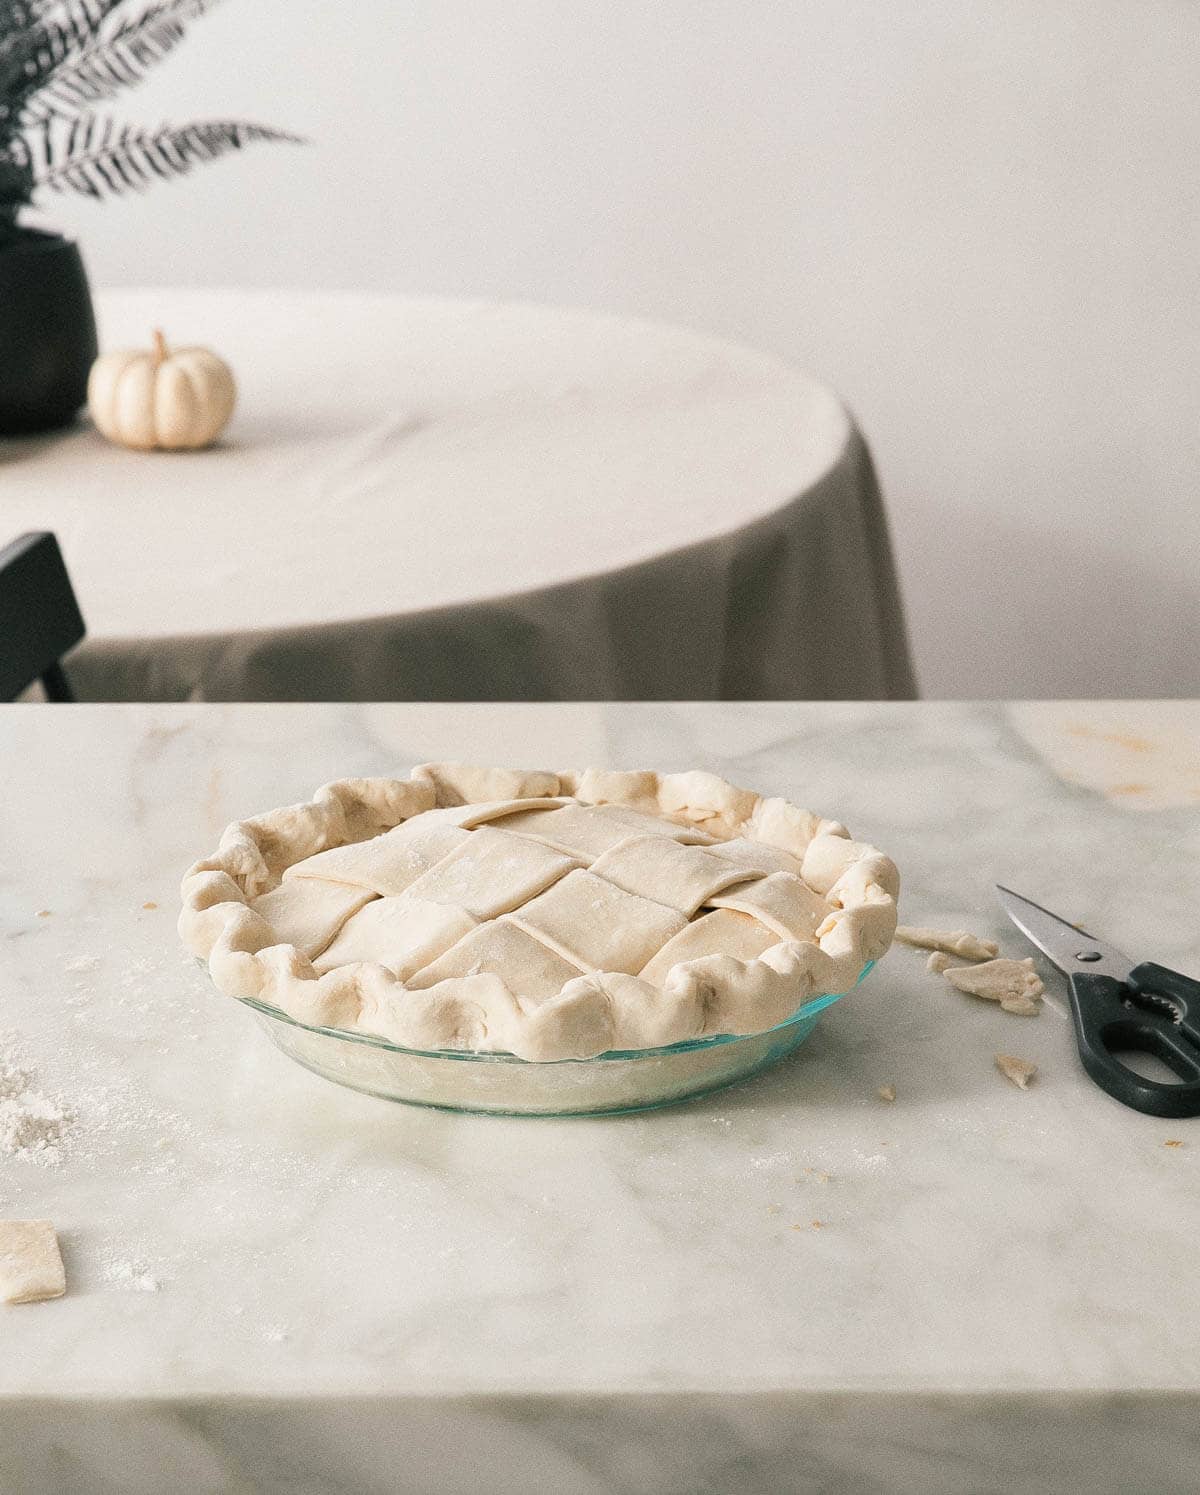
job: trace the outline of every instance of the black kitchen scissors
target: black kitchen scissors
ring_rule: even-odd
[[[1151,962],[1138,963],[1038,905],[997,884],[999,900],[1013,922],[1068,977],[1072,1018],[1082,1063],[1093,1081],[1124,1105],[1148,1114],[1174,1118],[1200,1115],[1200,982]],[[1156,1056],[1181,1078],[1178,1085],[1139,1076],[1113,1056],[1121,1051],[1140,1051]]]

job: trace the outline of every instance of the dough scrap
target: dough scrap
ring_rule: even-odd
[[[66,1290],[65,1272],[54,1226],[49,1220],[0,1220],[0,1301],[15,1304],[47,1300],[63,1296]]]
[[[966,960],[981,961],[994,959],[999,953],[999,944],[990,940],[982,939],[964,931],[943,932],[922,927],[896,926],[895,939],[909,946],[937,951]]]
[[[926,969],[932,974],[943,974],[953,963],[953,958],[944,952],[936,950],[930,954],[926,963]]]
[[[943,974],[946,980],[958,990],[988,1000],[1009,1005],[1008,1010],[1013,1010],[1013,1003],[1019,1012],[1024,1003],[1034,1004],[1044,994],[1044,985],[1035,970],[1032,957],[1020,961],[1004,958],[992,960],[976,966],[948,968]]]
[[[996,1066],[1003,1075],[1019,1088],[1027,1089],[1031,1080],[1038,1074],[1038,1065],[1014,1056],[997,1053],[994,1057]]]

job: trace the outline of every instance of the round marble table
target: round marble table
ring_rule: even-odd
[[[157,326],[173,341],[208,343],[231,361],[240,382],[240,405],[221,445],[195,454],[136,454],[109,445],[85,423],[59,436],[0,443],[0,541],[31,528],[57,532],[88,624],[88,640],[69,662],[78,693],[89,699],[540,699],[894,697],[912,694],[912,678],[883,511],[866,448],[845,408],[830,391],[772,357],[681,330],[588,312],[473,302],[358,295],[168,289],[116,292],[97,297],[102,347],[146,343]]]

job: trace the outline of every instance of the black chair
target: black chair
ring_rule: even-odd
[[[48,701],[66,702],[75,699],[60,662],[63,656],[85,636],[85,627],[55,535],[46,531],[24,534],[0,551],[0,701],[13,701],[36,680],[40,680]]]

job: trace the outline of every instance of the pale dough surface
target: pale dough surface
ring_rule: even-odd
[[[420,877],[408,888],[408,896],[461,907],[479,921],[494,918],[527,903],[581,863],[535,840],[483,826],[468,834],[467,840]]]
[[[683,845],[661,836],[632,837],[610,849],[592,864],[592,872],[627,892],[668,905],[689,917],[715,894],[746,878],[748,869],[715,858],[705,849]]]
[[[49,1220],[0,1220],[0,1301],[11,1304],[34,1302],[64,1296],[66,1289],[65,1271],[54,1227]]]
[[[512,992],[535,1001],[556,995],[565,984],[581,974],[582,967],[565,959],[550,947],[506,918],[475,929],[409,980],[409,985],[415,989],[427,988],[450,978],[486,973],[498,976]]]
[[[407,896],[375,899],[352,916],[320,957],[314,961],[314,967],[321,975],[352,962],[371,961],[381,964],[405,980],[437,958],[476,927],[476,920],[462,908]]]
[[[251,906],[275,929],[280,943],[293,945],[311,959],[322,952],[350,916],[373,896],[369,889],[310,878],[300,878],[286,883],[254,900]]]
[[[284,881],[315,879],[344,882],[381,895],[399,895],[430,868],[470,838],[470,832],[460,826],[418,819],[403,823],[392,830],[365,842],[332,848],[307,858],[285,870]]]
[[[655,950],[686,925],[683,915],[671,907],[628,893],[592,872],[577,869],[524,907],[518,915],[510,915],[512,921],[583,970],[638,973]]]
[[[812,940],[817,929],[830,913],[830,906],[797,875],[787,872],[775,872],[751,882],[743,882],[712,897],[709,901],[717,908],[729,908],[754,917],[781,940]]]
[[[789,872],[798,876],[801,872],[801,862],[796,856],[777,846],[740,837],[724,843],[715,843],[709,848],[712,855],[731,862],[750,871],[756,871],[766,874],[774,872]]]
[[[726,955],[745,962],[753,959],[778,942],[777,934],[749,915],[727,908],[709,913],[685,926],[655,954],[639,973],[644,981],[663,986],[674,965],[713,954]]]
[[[507,817],[505,829],[544,841],[571,855],[590,861],[636,834],[652,834],[694,844],[706,842],[709,838],[702,832],[621,808],[607,805],[590,811],[585,807],[572,804],[546,812],[528,812]]]

